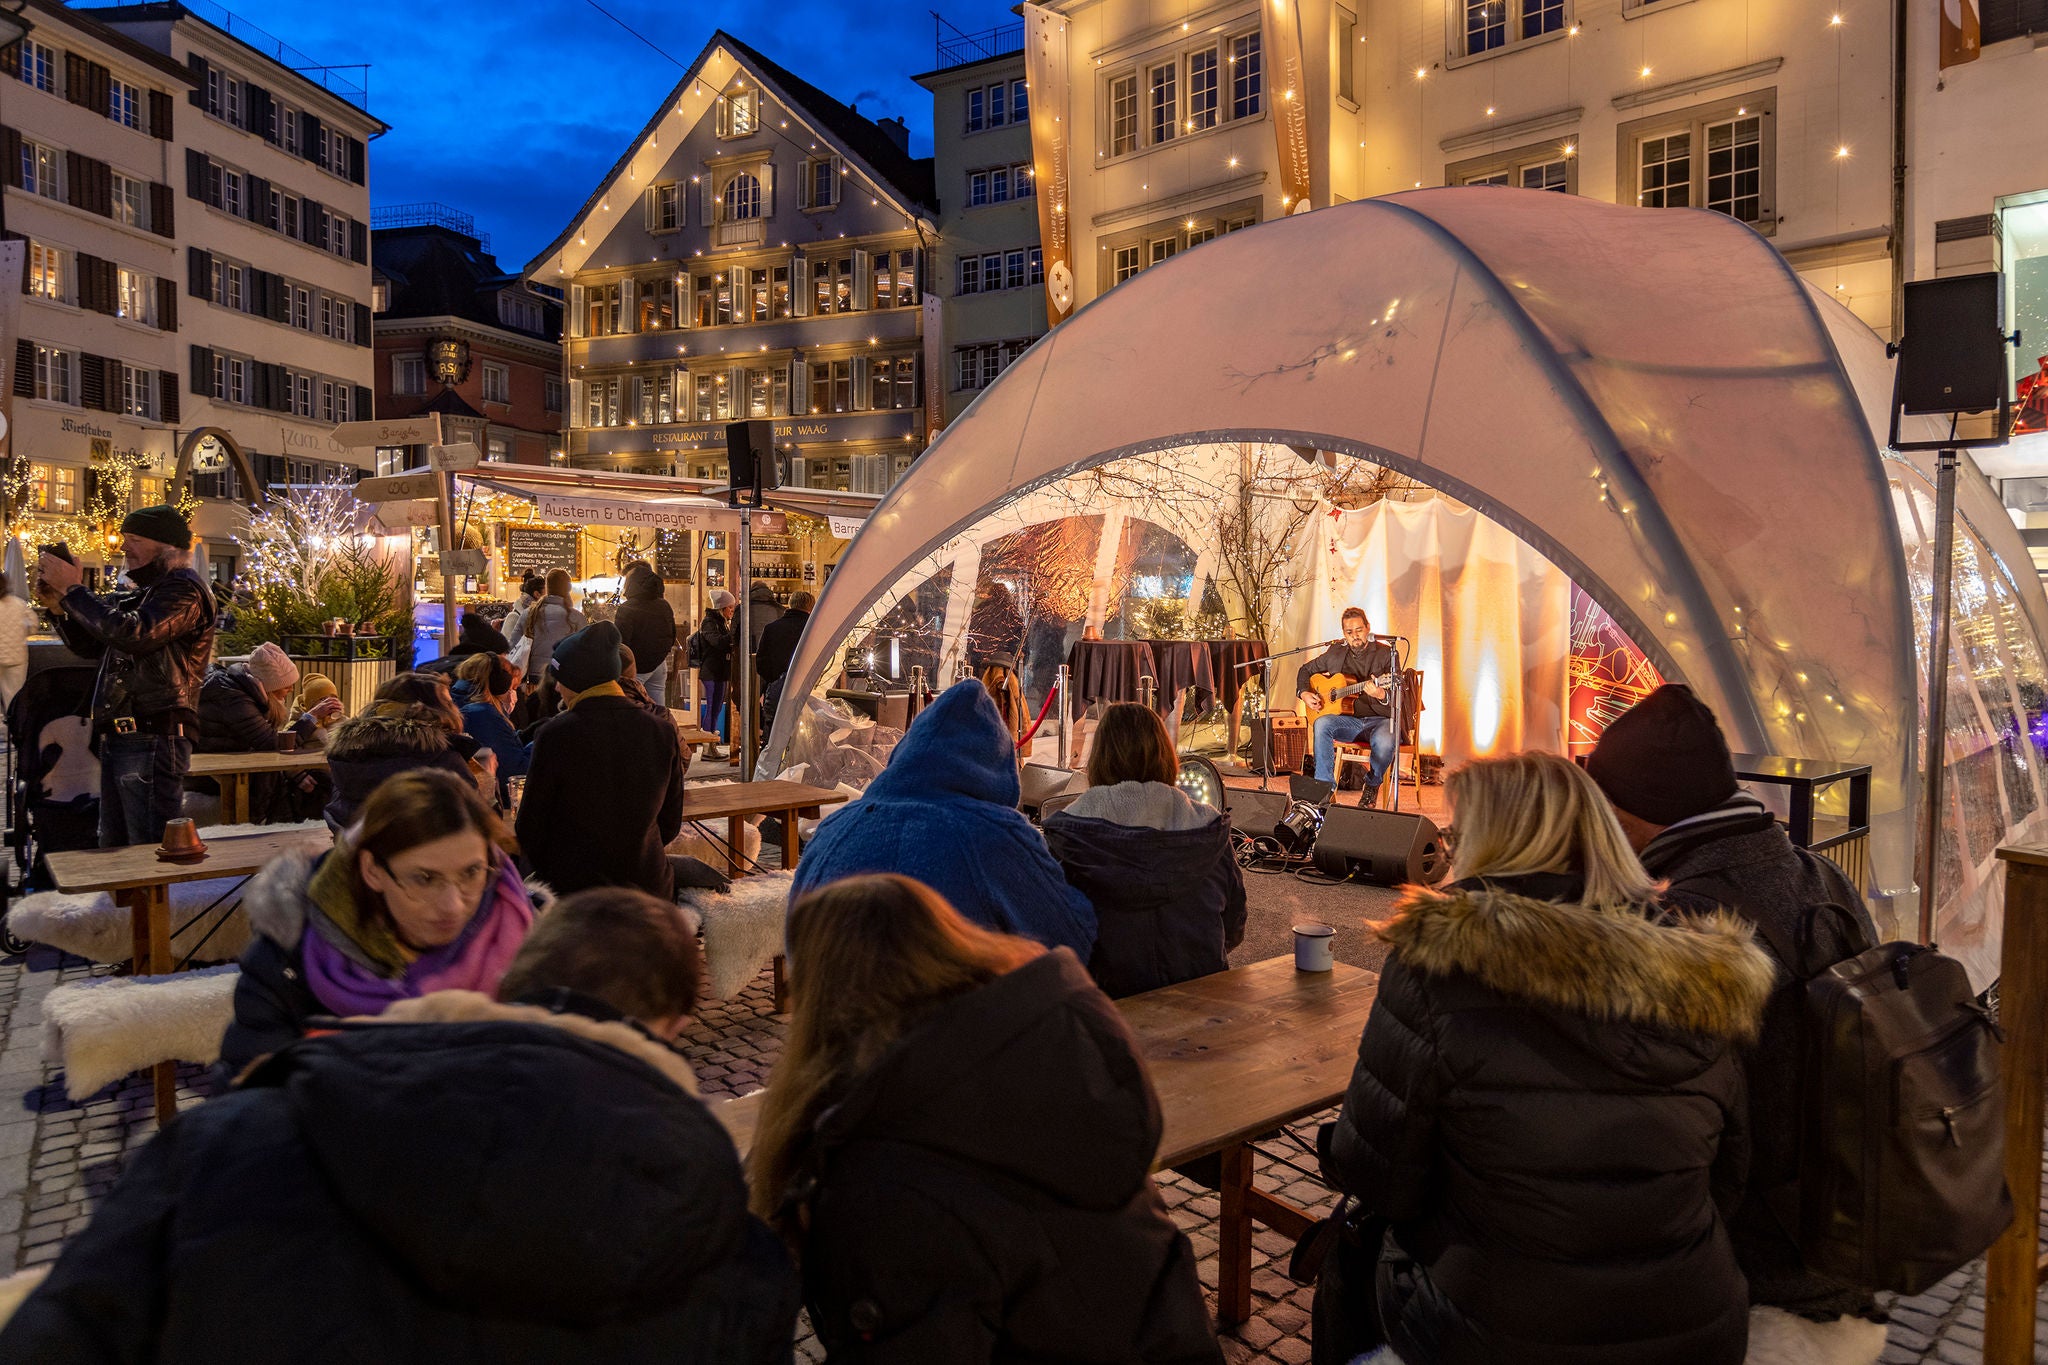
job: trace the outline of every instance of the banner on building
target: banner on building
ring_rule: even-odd
[[[1049,325],[1056,326],[1072,314],[1075,303],[1075,280],[1068,217],[1072,131],[1069,109],[1070,84],[1066,17],[1028,0],[1022,6],[1035,187]]]
[[[1262,21],[1262,46],[1267,62],[1265,88],[1276,136],[1283,213],[1303,213],[1313,208],[1306,109],[1308,103],[1298,0],[1272,0],[1260,6]]]
[[[945,396],[949,386],[950,373],[945,364],[943,306],[940,297],[934,293],[925,293],[922,299],[922,317],[924,356],[924,387],[926,415],[925,441],[929,442],[946,423]]]
[[[1981,47],[1981,28],[1978,7],[1979,0],[1941,0],[1939,5],[1940,53],[1939,65],[1943,69],[1978,59]]]

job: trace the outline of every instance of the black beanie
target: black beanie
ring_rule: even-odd
[[[181,549],[190,549],[191,531],[186,517],[172,506],[160,504],[137,509],[127,514],[120,527],[123,533],[138,535]]]
[[[616,682],[622,677],[621,636],[616,626],[610,621],[600,621],[566,637],[555,648],[552,656],[559,686],[577,692],[605,683]]]
[[[1683,684],[1665,684],[1607,726],[1586,763],[1588,773],[1616,807],[1649,823],[1667,826],[1711,810],[1735,794],[1738,789],[1730,751],[1713,713]]]
[[[486,618],[472,612],[464,612],[461,616],[461,624],[458,648],[469,653],[485,653],[510,654],[512,646],[500,630]]]

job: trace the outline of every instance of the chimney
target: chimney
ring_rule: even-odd
[[[880,119],[876,124],[879,128],[900,151],[907,155],[909,151],[909,136],[906,123],[902,117]]]

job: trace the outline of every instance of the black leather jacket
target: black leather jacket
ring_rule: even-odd
[[[66,644],[80,656],[102,660],[92,702],[95,722],[122,716],[147,717],[182,711],[194,722],[215,631],[216,612],[212,594],[191,568],[167,570],[154,563],[129,575],[138,588],[99,597],[78,586],[65,593],[62,613],[53,613],[56,629]]]

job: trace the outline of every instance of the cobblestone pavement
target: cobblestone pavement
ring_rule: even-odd
[[[54,1260],[66,1240],[85,1227],[95,1203],[111,1188],[127,1157],[155,1132],[148,1078],[139,1075],[75,1104],[65,1097],[61,1069],[43,1066],[39,1056],[41,1000],[58,983],[112,970],[37,948],[25,957],[0,957],[0,1274]],[[772,1010],[770,977],[765,973],[731,1001],[708,1005],[682,1040],[707,1097],[748,1092],[765,1084],[783,1044],[787,1025]],[[1976,1365],[1980,1361],[1985,1296],[1982,1265],[1961,1270],[1928,1293],[1895,1304],[1883,1365]],[[1309,1359],[1310,1288],[1296,1285],[1283,1274],[1292,1243],[1262,1228],[1254,1239],[1253,1317],[1222,1336],[1227,1362],[1301,1365]],[[1200,1276],[1212,1302],[1216,1286],[1218,1196],[1169,1173],[1160,1178],[1162,1198],[1200,1257]],[[1289,1168],[1288,1161],[1313,1172],[1313,1158],[1283,1142],[1267,1142],[1257,1158],[1259,1186],[1305,1207],[1325,1212],[1334,1200],[1308,1173]],[[180,1107],[201,1103],[216,1087],[202,1068],[181,1068]],[[2048,1297],[2037,1319],[2036,1361],[2048,1362]],[[824,1354],[807,1330],[799,1330],[798,1359],[820,1361]],[[1314,1119],[1296,1126],[1305,1138],[1312,1138]]]

